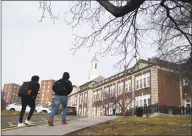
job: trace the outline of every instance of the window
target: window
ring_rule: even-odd
[[[139,106],[139,101],[136,101],[136,106]]]
[[[139,89],[139,80],[137,80],[136,83],[136,89]]]
[[[147,84],[149,88],[150,85],[150,76],[148,76],[147,79]]]
[[[140,107],[144,106],[143,105],[143,100],[140,100]]]
[[[190,104],[186,104],[186,107],[190,107]]]
[[[185,86],[189,84],[189,79],[187,78],[183,78],[183,86]]]
[[[146,86],[146,78],[143,79],[144,85],[143,87],[145,88]]]
[[[97,92],[94,92],[94,101],[96,101],[96,96]]]
[[[126,92],[128,92],[129,86],[128,81],[126,84]]]
[[[142,84],[143,86],[142,82],[142,79],[140,79],[140,88],[143,88]]]
[[[109,86],[106,91],[107,97],[109,97],[110,93]]]
[[[129,83],[129,91],[133,90],[132,89],[131,80]]]
[[[146,103],[146,99],[144,99],[144,106]]]
[[[149,97],[148,99],[148,105],[152,104],[151,103],[151,99]]]
[[[22,104],[19,102],[18,102],[13,105],[17,105],[20,106]]]
[[[118,85],[118,94],[121,95],[123,89],[123,85],[124,84],[120,83]]]
[[[115,87],[113,85],[110,89],[111,96],[115,97],[113,96],[115,96]]]
[[[150,86],[150,74],[148,73],[141,76],[137,77],[136,78],[136,89],[140,89],[145,88]]]
[[[97,69],[97,63],[95,63],[95,69]]]

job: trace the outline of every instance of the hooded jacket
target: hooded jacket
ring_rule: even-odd
[[[35,99],[36,99],[38,92],[40,88],[40,84],[38,83],[39,79],[39,76],[35,76],[37,75],[33,76],[32,77],[30,83],[31,83],[28,89],[31,90],[32,90],[32,92],[31,96]]]
[[[53,88],[52,88],[56,95],[64,96],[68,96],[72,91],[73,89],[72,82],[69,80],[70,76],[68,72],[64,72],[63,77],[59,80],[55,82],[61,82],[63,85],[64,86],[66,87],[65,91],[63,91],[63,88],[59,89],[55,87],[55,83],[53,86]]]

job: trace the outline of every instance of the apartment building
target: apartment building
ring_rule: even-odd
[[[21,101],[19,96],[18,98],[18,92],[20,88],[20,85],[14,83],[10,83],[8,84],[4,84],[3,93],[3,98],[6,105],[9,104],[16,102],[20,102]]]
[[[56,81],[52,79],[50,80],[42,80],[41,83],[41,87],[39,93],[38,100],[40,105],[41,103],[41,105],[46,107],[49,106],[52,102],[54,97],[54,93],[52,89],[53,86],[55,82]]]

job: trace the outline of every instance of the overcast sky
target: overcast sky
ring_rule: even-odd
[[[80,85],[88,81],[88,75],[91,69],[91,61],[96,51],[98,51],[98,48],[93,48],[90,52],[85,48],[80,49],[74,56],[73,53],[70,49],[73,48],[72,42],[74,37],[72,35],[72,29],[64,23],[64,14],[68,9],[70,5],[68,1],[58,2],[52,2],[54,6],[52,10],[55,14],[59,14],[59,21],[58,19],[54,25],[53,21],[47,16],[43,21],[44,22],[39,22],[42,14],[41,10],[38,9],[39,5],[38,1],[19,2],[9,1],[3,1],[2,4],[2,84],[9,83],[15,83],[20,84],[24,81],[30,80],[31,76],[35,74],[39,75],[41,80],[55,79],[59,79],[62,75],[64,71],[68,71],[70,73],[73,84]],[[120,58],[120,56],[113,57],[109,55],[103,58],[103,57],[98,56],[99,62],[100,60],[99,66],[100,72],[103,77],[108,77],[113,75],[121,71],[118,69],[114,69],[113,67]],[[144,59],[154,55],[153,51],[151,51],[151,47],[146,47],[143,51],[141,55]],[[82,29],[78,29],[79,32],[83,31],[87,32],[91,31],[84,26],[83,25]]]

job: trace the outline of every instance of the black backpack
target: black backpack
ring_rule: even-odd
[[[22,86],[21,86],[19,91],[18,94],[19,97],[23,97],[27,96],[27,92],[29,88],[29,87],[31,84],[31,82],[23,82]]]
[[[57,80],[53,86],[53,88],[52,88],[55,93],[55,94],[59,95],[68,96],[71,92],[70,88],[69,90],[70,81],[58,80],[58,82]]]

